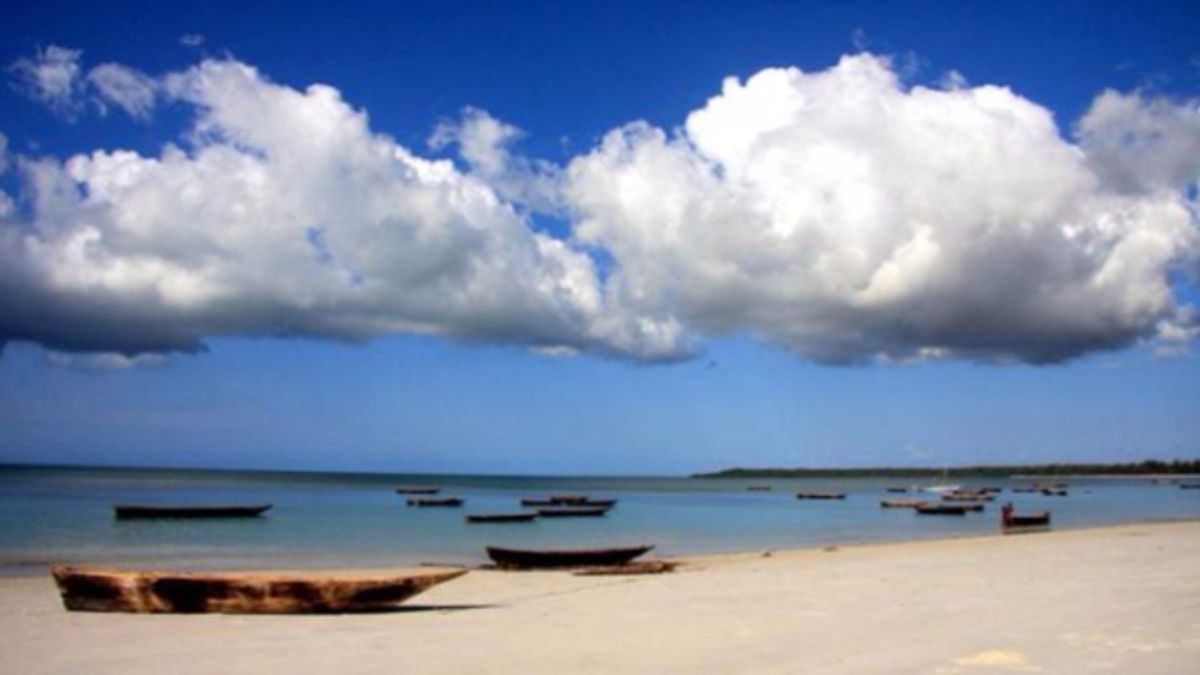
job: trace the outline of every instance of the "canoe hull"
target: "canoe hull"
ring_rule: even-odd
[[[541,508],[537,509],[537,513],[540,517],[551,518],[580,517],[601,517],[606,515],[610,507],[552,507],[550,508]]]
[[[148,613],[212,613],[259,614],[336,613],[378,611],[399,603],[433,586],[465,574],[465,570],[416,572],[405,574],[335,575],[321,572],[263,573],[140,571],[110,570],[57,566],[51,570],[67,610],[76,611]]]
[[[510,514],[473,514],[465,516],[468,523],[500,523],[531,522],[537,518],[538,513],[512,513]]]
[[[122,520],[145,519],[198,519],[221,518],[250,518],[260,516],[270,509],[272,505],[200,506],[160,506],[138,505],[118,505],[113,507],[116,519]]]
[[[464,500],[460,498],[411,498],[407,500],[407,505],[411,507],[459,507],[463,505]]]
[[[494,547],[487,547],[487,554],[501,569],[546,569],[584,567],[615,566],[623,565],[651,550],[654,546],[639,546],[623,548],[601,549],[523,550]]]

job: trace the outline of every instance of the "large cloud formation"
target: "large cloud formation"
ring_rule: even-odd
[[[270,82],[249,65],[214,60],[155,80],[112,65],[91,81],[129,114],[145,116],[157,97],[194,107],[197,116],[183,148],[168,144],[157,157],[103,150],[63,160],[16,158],[27,206],[0,208],[0,341],[29,340],[59,351],[139,354],[200,349],[208,336],[305,335],[357,340],[402,331],[645,360],[683,359],[705,336],[745,332],[823,362],[947,358],[1049,363],[1154,338],[1185,342],[1195,338],[1195,312],[1174,298],[1171,275],[1194,268],[1198,255],[1196,184],[1200,174],[1200,113],[1195,104],[1104,92],[1067,141],[1047,110],[1001,87],[906,87],[884,58],[859,53],[822,72],[769,68],[743,82],[733,79],[675,132],[635,123],[609,133],[596,148],[561,167],[510,153],[519,131],[475,109],[436,131],[432,145],[457,144],[467,168],[419,156],[378,132],[330,86],[314,85],[300,91]],[[536,230],[529,214],[538,210],[570,219],[573,234],[564,240]]]

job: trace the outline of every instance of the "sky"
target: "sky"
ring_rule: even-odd
[[[61,3],[3,3],[0,52],[0,462],[529,474],[683,474],[732,466],[929,466],[1200,457],[1200,366],[1196,365],[1200,259],[1200,9],[1187,2],[830,3],[434,2],[388,3]]]

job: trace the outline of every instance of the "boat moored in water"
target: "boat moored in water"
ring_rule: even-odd
[[[800,500],[843,500],[847,497],[845,493],[823,492],[803,492],[796,494],[796,498]]]
[[[933,504],[929,503],[924,503],[914,507],[917,514],[925,515],[943,515],[964,516],[967,512],[967,506],[942,503]]]
[[[651,550],[652,544],[632,547],[596,549],[523,550],[488,546],[486,550],[489,557],[502,569],[526,569],[616,566],[623,565]]]
[[[117,505],[113,507],[115,517],[120,520],[143,519],[198,519],[221,518],[250,518],[260,516],[273,506],[269,504],[259,504],[257,505],[176,505],[172,506],[154,505]]]
[[[926,503],[924,501],[916,499],[885,499],[880,502],[880,508],[915,508]]]
[[[465,500],[461,498],[446,497],[444,498],[411,498],[407,500],[407,505],[413,507],[461,507]]]
[[[441,487],[435,486],[427,486],[413,485],[411,486],[400,486],[394,489],[396,493],[404,495],[433,495],[437,494],[441,491]]]
[[[1032,528],[1041,528],[1048,527],[1050,523],[1050,511],[1045,511],[1028,514],[1019,514],[1015,513],[1012,503],[1005,503],[1001,509],[1001,524],[1003,529]]]
[[[501,523],[530,522],[536,519],[538,515],[536,512],[517,512],[515,513],[477,514],[469,514],[465,516],[466,521],[470,523]]]
[[[255,572],[199,572],[120,570],[66,566],[56,566],[51,570],[66,609],[76,611],[153,613],[237,613],[260,614],[332,613],[376,611],[395,605],[433,586],[465,574],[467,570],[429,570],[333,573],[328,571]]]
[[[536,510],[538,515],[542,517],[552,518],[573,517],[598,517],[605,516],[610,509],[609,507],[558,506],[554,507],[539,508]]]

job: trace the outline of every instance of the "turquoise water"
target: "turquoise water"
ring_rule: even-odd
[[[547,477],[390,475],[0,467],[0,572],[34,571],[54,562],[149,563],[165,566],[242,566],[255,567],[394,566],[429,562],[482,563],[485,545],[560,547],[653,543],[663,556],[816,546],[852,542],[929,538],[997,532],[999,500],[1012,500],[1020,511],[1051,509],[1056,529],[1136,521],[1200,517],[1200,491],[1153,484],[1147,479],[1071,478],[1068,498],[1006,492],[983,513],[959,517],[918,516],[909,509],[879,509],[878,501],[889,496],[884,489],[908,482],[895,479],[821,479],[721,480],[676,478]],[[596,498],[617,498],[620,504],[603,518],[541,520],[533,523],[473,525],[464,522],[464,513],[520,511],[518,499],[552,493],[586,493]],[[275,507],[263,518],[225,521],[115,521],[110,507],[115,503],[272,503]],[[463,509],[408,508],[394,486],[423,483],[441,485],[444,494],[466,498]],[[799,491],[837,491],[849,493],[846,501],[798,501],[793,494]],[[1030,481],[962,481],[962,485],[1025,485]],[[747,492],[750,485],[772,485],[772,492]]]

